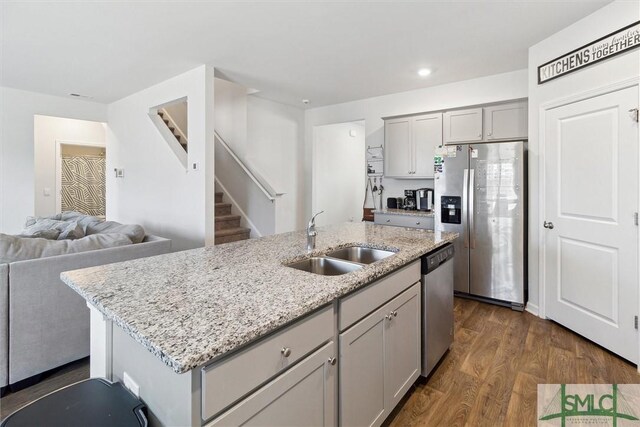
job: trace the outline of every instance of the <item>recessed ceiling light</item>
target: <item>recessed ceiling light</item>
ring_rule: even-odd
[[[75,97],[83,98],[92,99],[92,97],[87,95],[84,95],[76,93],[71,93],[68,95]]]
[[[303,99],[302,102],[302,103],[306,105],[310,103],[311,102],[307,99]]]
[[[426,68],[423,68],[418,70],[418,75],[422,77],[425,77],[431,74],[431,70]]]

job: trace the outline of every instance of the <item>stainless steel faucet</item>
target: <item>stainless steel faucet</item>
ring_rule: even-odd
[[[313,215],[308,224],[306,232],[307,236],[307,251],[311,251],[315,249],[317,232],[315,228],[315,218],[320,214],[325,211],[321,211]]]

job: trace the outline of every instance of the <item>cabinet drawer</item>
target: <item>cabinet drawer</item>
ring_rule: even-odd
[[[344,298],[339,301],[339,328],[341,332],[400,293],[412,285],[420,280],[420,260],[414,262],[360,290]]]
[[[276,425],[329,427],[335,425],[336,417],[336,393],[337,365],[330,362],[337,357],[335,343],[331,341],[291,369],[277,377],[205,426],[207,427],[222,426],[255,426]]]
[[[414,228],[425,229],[434,229],[434,217],[422,217],[407,215],[394,215],[390,214],[374,213],[374,224]]]
[[[281,331],[239,352],[203,368],[202,373],[202,418],[206,420],[215,415],[263,383],[287,368],[301,358],[333,337],[334,332],[333,305],[301,320]],[[290,349],[290,353],[287,358],[282,354],[282,349]]]

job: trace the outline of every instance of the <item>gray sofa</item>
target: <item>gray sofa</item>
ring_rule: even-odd
[[[119,234],[113,247],[89,250],[81,239],[69,242],[43,242],[44,239],[29,239],[45,247],[63,247],[63,251],[72,252],[50,256],[56,252],[44,248],[43,257],[10,262],[0,263],[0,387],[4,387],[89,355],[89,311],[84,300],[59,279],[61,272],[162,254],[171,251],[171,240],[148,235],[139,243],[124,244]],[[110,230],[100,230],[106,223],[101,223],[92,234],[107,234]],[[0,235],[6,240],[12,236]],[[0,251],[7,250],[0,244]],[[93,240],[101,238],[94,236]]]

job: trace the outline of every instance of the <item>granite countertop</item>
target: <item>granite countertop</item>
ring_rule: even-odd
[[[434,212],[432,211],[407,210],[403,209],[394,209],[387,208],[374,211],[374,215],[376,213],[394,215],[412,216],[421,217],[434,217]]]
[[[269,333],[314,310],[416,259],[435,248],[455,239],[457,234],[383,226],[366,223],[346,223],[338,225],[318,228],[317,245],[313,255],[319,255],[335,248],[357,245],[399,251],[395,255],[342,276],[321,276],[286,267],[283,263],[306,258],[306,233],[302,231],[281,234],[216,246],[185,251],[62,273],[63,281],[177,373],[183,373]]]

